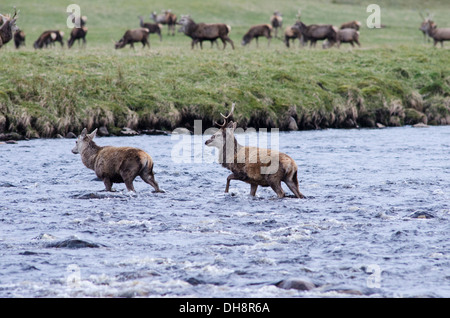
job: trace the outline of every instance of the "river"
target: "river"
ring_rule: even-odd
[[[132,146],[142,148],[151,155],[155,163],[156,180],[165,193],[152,193],[153,189],[138,177],[134,183],[137,193],[128,193],[124,184],[114,184],[115,192],[105,192],[103,183],[96,179],[94,172],[84,167],[79,156],[71,153],[75,139],[40,139],[0,145],[0,297],[450,297],[450,126],[423,128],[404,127],[398,128],[283,132],[278,135],[280,150],[295,159],[299,168],[300,191],[308,198],[301,200],[290,196],[279,200],[270,188],[259,188],[256,197],[249,196],[250,185],[232,180],[229,194],[224,192],[228,171],[214,160],[215,153],[203,145],[208,136],[147,136],[95,138],[98,145]],[[275,283],[290,279],[299,279],[313,283],[316,287],[308,291],[278,288]],[[257,142],[260,134],[238,135],[240,142]],[[182,147],[185,151],[182,159],[174,157]],[[183,145],[182,140],[193,141]],[[293,194],[283,185],[287,194]]]

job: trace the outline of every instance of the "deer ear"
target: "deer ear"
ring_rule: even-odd
[[[80,136],[80,137],[84,138],[85,137],[87,133],[87,130],[88,129],[84,128],[81,133]]]
[[[94,139],[94,138],[96,135],[98,129],[96,128],[90,135],[89,133],[89,137],[92,139],[90,140]]]

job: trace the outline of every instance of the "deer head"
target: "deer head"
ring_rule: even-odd
[[[230,113],[226,116],[222,114],[221,115],[223,118],[223,123],[221,124],[215,123],[220,129],[209,138],[205,143],[206,146],[218,148],[221,152],[223,154],[219,156],[219,161],[223,163],[228,162],[234,160],[234,152],[237,145],[234,135],[234,131],[237,127],[237,123],[228,121],[232,115],[235,107],[235,103],[233,103]],[[226,160],[227,157],[230,160]],[[223,157],[226,156],[226,158]]]
[[[97,129],[94,130],[91,134],[87,134],[87,130],[85,127],[78,138],[77,137],[76,143],[73,149],[72,148],[72,153],[77,154],[81,153],[84,148],[89,144],[89,142],[93,140],[96,135],[97,131]]]

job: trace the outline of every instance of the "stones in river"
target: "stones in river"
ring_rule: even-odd
[[[417,211],[415,212],[408,217],[412,218],[423,219],[428,219],[435,218],[435,216],[430,213],[421,211]]]
[[[103,245],[84,240],[83,240],[76,238],[68,238],[70,239],[65,239],[60,241],[52,242],[46,244],[46,247],[51,248],[67,248],[71,249],[88,248],[98,248],[103,246]]]
[[[288,280],[283,280],[275,284],[275,286],[276,286],[283,289],[294,289],[304,291],[308,291],[313,289],[317,287],[312,283],[308,281],[300,279],[286,279]]]

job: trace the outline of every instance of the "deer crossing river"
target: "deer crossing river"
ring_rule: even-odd
[[[105,192],[103,183],[71,151],[75,143],[73,139],[40,139],[0,145],[0,297],[418,297],[450,297],[450,159],[450,126],[439,127],[303,131],[279,133],[279,149],[297,161],[300,190],[307,198],[297,200],[283,183],[287,197],[279,200],[270,188],[259,187],[255,198],[249,195],[250,185],[232,179],[229,193],[223,193],[229,171],[213,160],[217,154],[203,145],[209,136],[147,136],[96,138],[97,145],[131,146],[143,149],[153,157],[156,180],[165,193],[153,193],[152,188],[138,177],[134,183],[137,193],[127,192],[124,184],[114,184],[115,192]],[[314,285],[309,291],[279,288],[275,283],[297,278]],[[241,143],[255,143],[259,134],[237,135]],[[183,159],[176,158],[182,137],[189,139]]]

